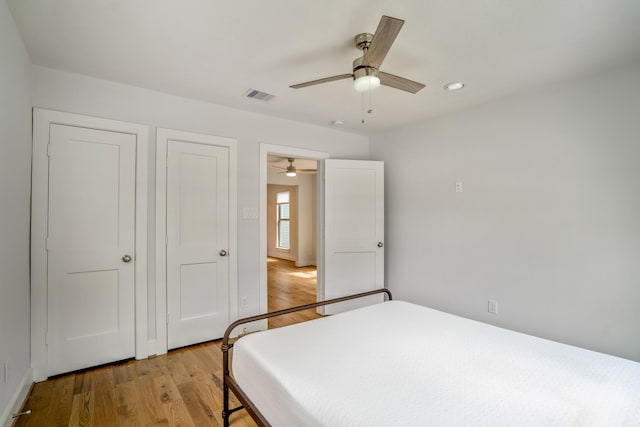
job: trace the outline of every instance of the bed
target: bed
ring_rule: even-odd
[[[384,289],[239,320],[231,324],[223,339],[224,389],[223,422],[228,427],[230,414],[244,407],[260,426],[562,426],[640,426],[640,363],[523,334],[405,302],[391,300],[391,293]],[[230,344],[229,335],[238,325],[295,311],[372,295],[378,292],[387,293],[389,301],[303,323],[247,335]],[[235,394],[243,406],[229,409],[229,390]],[[233,369],[229,360],[229,352],[233,346]]]

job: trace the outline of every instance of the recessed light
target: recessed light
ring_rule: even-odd
[[[450,82],[444,86],[444,89],[450,91],[455,91],[464,88],[465,84],[462,82]]]
[[[344,124],[344,122],[343,121],[338,119],[339,120],[334,120],[330,123],[335,126],[340,126]]]

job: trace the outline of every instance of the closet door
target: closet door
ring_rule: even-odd
[[[225,147],[172,140],[167,142],[167,165],[166,222],[167,250],[166,255],[167,281],[168,349],[180,347],[221,337],[229,322],[229,158],[229,149]]]
[[[49,184],[47,257],[48,279],[48,327],[47,340],[48,362],[47,375],[53,375],[132,357],[135,353],[135,240],[136,138],[132,134],[53,124],[50,128],[49,155]]]

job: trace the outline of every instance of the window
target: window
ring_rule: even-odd
[[[288,191],[277,193],[276,205],[277,211],[277,239],[276,246],[280,249],[290,249],[290,195]]]

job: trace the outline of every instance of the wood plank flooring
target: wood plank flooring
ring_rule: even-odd
[[[166,355],[138,361],[132,360],[59,376],[34,385],[23,408],[32,410],[31,414],[20,417],[13,425],[17,427],[80,426],[198,426],[221,426],[222,392],[222,360],[219,340],[171,351]],[[289,261],[270,258],[268,263],[269,275],[269,311],[315,302],[315,267],[298,269]],[[314,311],[310,310],[271,320],[270,328],[294,323],[319,317]],[[236,427],[256,426],[246,411],[238,411],[231,416],[231,426]],[[236,407],[237,403],[234,397],[231,404]]]
[[[267,268],[268,272],[268,312],[316,302],[316,288],[317,278],[315,266],[296,268],[294,262],[275,258],[268,258]],[[269,319],[269,328],[272,328],[314,319],[322,316],[316,313],[315,309],[311,309],[276,318]]]

